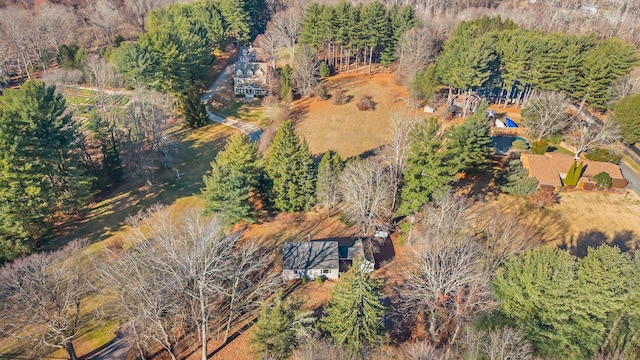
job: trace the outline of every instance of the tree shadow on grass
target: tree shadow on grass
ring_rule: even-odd
[[[37,250],[52,251],[60,248],[70,241],[79,238],[84,238],[93,243],[106,239],[122,229],[128,217],[156,203],[169,205],[181,198],[198,194],[203,185],[203,175],[210,171],[210,163],[224,146],[228,138],[233,132],[218,124],[211,124],[197,130],[196,138],[186,138],[194,131],[181,131],[177,134],[178,140],[182,145],[182,150],[179,155],[179,160],[172,169],[161,171],[154,173],[154,181],[150,184],[139,178],[126,181],[110,193],[103,196],[103,200],[97,204],[88,208],[78,217],[71,219],[60,225],[50,237],[40,242]]]
[[[622,252],[629,253],[634,253],[640,244],[640,237],[632,231],[628,230],[617,232],[611,237],[609,237],[603,232],[596,230],[591,230],[589,231],[581,232],[571,243],[575,245],[567,244],[563,244],[560,248],[569,250],[571,254],[581,258],[585,257],[588,253],[588,248],[595,248],[603,244],[607,244],[619,247]]]

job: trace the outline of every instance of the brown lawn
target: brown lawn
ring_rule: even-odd
[[[605,242],[619,246],[624,251],[637,249],[640,244],[640,199],[631,191],[628,195],[590,191],[572,191],[561,194],[560,203],[553,207],[565,225],[567,230],[564,238],[565,246],[572,249],[576,255],[585,255],[587,246],[596,246]]]
[[[417,110],[411,109],[406,105],[409,95],[405,89],[394,82],[392,74],[379,74],[368,76],[348,74],[342,74],[328,78],[324,81],[330,93],[336,89],[344,90],[344,96],[350,98],[349,102],[343,105],[335,105],[330,100],[320,100],[316,98],[297,100],[294,104],[294,114],[298,114],[296,126],[299,134],[306,139],[313,154],[320,154],[328,150],[335,150],[343,157],[349,157],[356,156],[379,147],[388,142],[392,114],[399,112],[421,117],[425,114]],[[376,105],[375,111],[359,111],[356,105],[362,96],[371,96]]]

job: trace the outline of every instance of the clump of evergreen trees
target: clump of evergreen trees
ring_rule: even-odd
[[[559,33],[542,33],[538,31],[521,29],[513,22],[509,20],[504,21],[499,17],[484,17],[470,21],[463,21],[456,27],[436,61],[438,77],[442,83],[458,91],[484,90],[491,91],[498,88],[500,93],[498,102],[521,102],[534,90],[559,91],[565,93],[575,101],[601,110],[606,108],[611,99],[610,86],[630,71],[637,62],[638,58],[635,47],[616,38],[609,38],[598,42],[593,35],[582,36]]]
[[[62,95],[55,93],[55,87],[48,87],[40,81],[28,81],[19,89],[6,90],[0,100],[0,262],[11,259],[18,255],[29,252],[35,241],[51,230],[56,219],[55,214],[70,214],[88,203],[91,197],[93,178],[88,172],[79,150],[79,144],[82,139],[78,126],[73,122]]]
[[[302,26],[300,42],[323,50],[324,61],[328,66],[349,71],[351,59],[355,58],[356,67],[360,62],[371,73],[373,61],[385,67],[397,58],[396,48],[401,35],[405,32],[418,24],[414,9],[410,6],[399,7],[395,5],[388,8],[378,0],[367,5],[360,3],[355,6],[343,0],[334,6],[312,3],[307,7]]]
[[[213,49],[219,47],[231,36],[240,42],[246,42],[263,21],[259,4],[250,1],[238,0],[206,0],[187,4],[176,4],[150,12],[145,23],[145,31],[137,41],[122,43],[111,51],[110,60],[126,80],[129,86],[134,86],[138,83],[142,83],[154,89],[178,94],[193,86],[199,87],[214,60]]]

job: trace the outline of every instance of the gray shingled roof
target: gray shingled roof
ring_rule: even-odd
[[[337,241],[307,241],[305,242],[285,242],[283,245],[283,270],[309,269],[339,269],[339,253]]]

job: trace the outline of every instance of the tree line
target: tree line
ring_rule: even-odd
[[[436,74],[442,83],[458,91],[481,90],[491,92],[498,88],[497,102],[511,102],[520,103],[533,91],[560,91],[582,106],[586,104],[598,110],[606,109],[611,100],[610,88],[633,68],[638,60],[635,47],[616,38],[608,38],[598,42],[594,36],[582,36],[522,30],[510,20],[503,21],[498,17],[490,18],[485,17],[470,21],[464,21],[459,24],[445,44],[442,53],[436,58]]]

